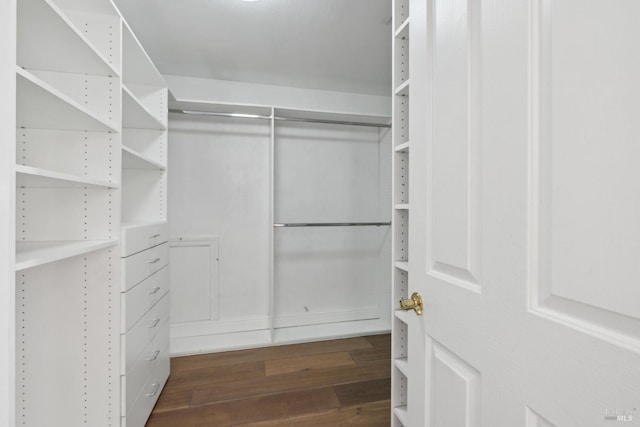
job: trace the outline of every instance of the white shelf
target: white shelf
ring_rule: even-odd
[[[398,358],[394,360],[394,364],[407,378],[409,375],[409,371],[408,358],[404,357],[405,358]]]
[[[16,258],[15,269],[18,271],[37,266],[93,252],[102,249],[117,245],[118,240],[104,240],[100,241],[60,241],[38,242],[16,242]]]
[[[395,209],[398,210],[409,210],[409,204],[395,204]],[[408,266],[407,264],[407,268],[408,270]]]
[[[407,406],[402,406],[398,407],[395,407],[393,411],[395,415],[402,424],[406,427],[409,425],[408,422],[408,413]]]
[[[347,123],[366,123],[374,125],[386,126],[390,124],[391,120],[390,116],[366,115],[362,114],[342,113],[331,112],[323,111],[303,110],[286,109],[280,108],[275,108],[274,111],[276,117],[282,117],[287,118],[308,120],[331,121]]]
[[[394,93],[398,96],[408,96],[409,94],[409,85],[410,81],[411,80],[407,79],[396,88]]]
[[[124,83],[129,84],[138,84],[155,86],[160,87],[167,87],[166,83],[161,75],[136,37],[131,30],[127,22],[123,20],[122,37],[123,59],[123,69],[122,78]]]
[[[395,309],[394,312],[395,317],[404,323],[408,325],[409,323],[409,313],[406,311],[399,309]]]
[[[402,24],[397,29],[394,34],[394,37],[398,39],[409,39],[409,18],[406,18]]]
[[[95,46],[73,23],[58,6],[49,0],[19,0],[18,5],[18,34],[17,63],[23,67],[71,73],[111,76],[117,76],[118,72],[105,58]]]
[[[122,148],[122,165],[123,169],[143,169],[162,170],[166,170],[166,166],[160,163],[146,157],[134,150],[128,147],[123,145]]]
[[[395,267],[402,270],[409,272],[409,263],[405,261],[398,261],[396,262],[395,263]]]
[[[408,152],[409,150],[409,141],[402,143],[395,146],[394,149],[395,152]]]
[[[121,225],[121,229],[123,230],[127,229],[128,230],[133,229],[139,227],[143,227],[151,225],[160,225],[165,224],[168,222],[163,220],[161,221],[132,221],[122,222]]]
[[[123,127],[129,128],[146,129],[166,130],[166,126],[146,108],[128,88],[123,85],[122,90]]]
[[[26,70],[16,66],[17,82],[17,127],[41,129],[84,130],[118,132],[117,126],[102,119],[86,108]]]
[[[170,110],[176,110],[190,112],[195,115],[210,113],[216,113],[231,114],[240,117],[251,117],[255,116],[264,117],[270,117],[272,106],[264,105],[254,105],[234,103],[227,103],[205,102],[194,100],[181,99],[168,102]],[[350,112],[341,112],[310,110],[302,110],[286,108],[273,107],[276,118],[285,118],[294,119],[339,122],[347,124],[351,123],[370,124],[374,126],[379,126],[386,127],[390,125],[391,117],[384,115],[355,114]]]
[[[218,113],[235,115],[239,117],[270,116],[271,114],[271,107],[262,105],[252,105],[232,103],[220,103],[185,100],[175,100],[169,102],[169,108],[174,110],[187,111],[187,112],[191,111],[195,115],[199,114],[194,112],[207,113]]]
[[[87,177],[62,173],[50,170],[20,165],[16,165],[16,177],[17,187],[74,187],[80,188],[87,187],[119,188],[119,184],[101,180],[92,179]]]

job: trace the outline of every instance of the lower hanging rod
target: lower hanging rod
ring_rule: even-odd
[[[276,227],[335,227],[358,226],[390,226],[392,222],[345,222],[341,223],[274,223],[273,226]]]

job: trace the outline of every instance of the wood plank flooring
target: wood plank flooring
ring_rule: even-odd
[[[390,334],[220,353],[173,358],[171,362],[171,375],[148,422],[146,427],[204,427],[231,426],[254,427],[316,427],[347,426],[386,427],[390,426]]]

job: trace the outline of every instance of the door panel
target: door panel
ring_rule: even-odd
[[[465,0],[435,0],[434,5],[433,79],[439,83],[433,86],[433,136],[430,141],[428,159],[431,172],[429,205],[431,222],[429,228],[430,241],[427,265],[435,276],[450,282],[479,291],[479,241],[478,216],[479,180],[477,176],[479,164],[476,135],[474,128],[477,96],[474,86],[476,80],[473,57],[476,45],[476,9],[473,2]]]
[[[532,228],[538,232],[532,248],[534,305],[557,313],[566,320],[613,341],[635,341],[636,348],[640,348],[640,286],[629,286],[629,280],[639,276],[640,223],[637,219],[640,207],[640,169],[636,166],[640,153],[640,125],[636,119],[640,107],[640,85],[636,83],[640,70],[640,59],[634,54],[638,48],[636,24],[640,16],[640,4],[632,1],[618,1],[615,8],[608,3],[595,1],[586,2],[566,1],[543,1],[533,10],[534,48],[532,53],[533,154],[532,183],[537,190],[533,195]]]
[[[630,0],[480,0],[415,0],[411,2],[410,65],[411,69],[409,191],[408,295],[420,291],[424,301],[424,314],[407,313],[407,424],[413,427],[485,426],[490,427],[584,427],[613,425],[620,413],[629,426],[640,426],[640,289],[638,285],[640,246],[640,118],[640,3]]]
[[[461,359],[437,343],[431,342],[431,387],[438,392],[431,392],[432,399],[430,403],[431,410],[431,424],[435,426],[459,427],[473,427],[480,426],[480,373]]]

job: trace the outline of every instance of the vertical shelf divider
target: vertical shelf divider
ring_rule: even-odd
[[[274,233],[275,211],[275,108],[271,108],[270,127],[269,158],[269,246],[270,250],[269,257],[269,318],[270,340],[272,344],[275,340],[275,239]]]
[[[407,407],[408,373],[409,362],[407,349],[408,337],[407,313],[398,309],[398,300],[408,298],[409,288],[409,224],[410,220],[409,181],[409,104],[410,88],[409,59],[410,27],[409,12],[410,0],[393,0],[392,33],[392,108],[393,140],[392,165],[393,193],[392,216],[393,220],[392,237],[392,312],[392,358],[391,421],[392,427],[408,427],[409,408]]]

